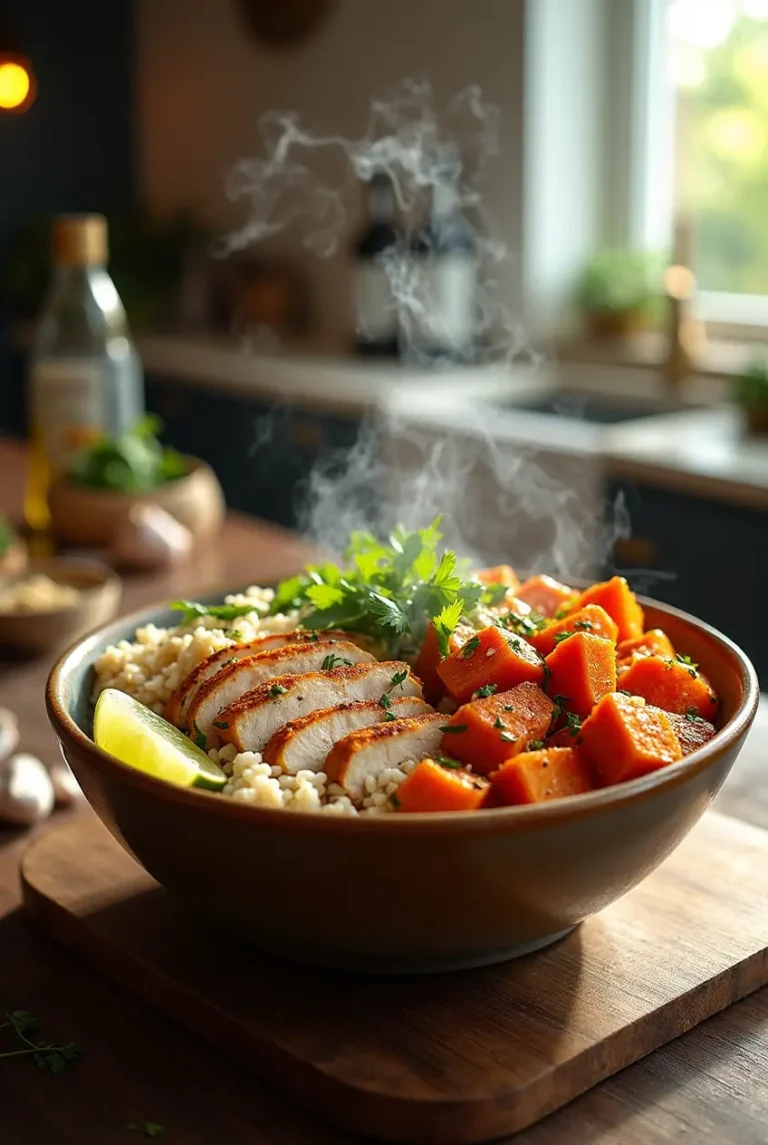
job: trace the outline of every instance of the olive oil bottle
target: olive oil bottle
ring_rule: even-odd
[[[52,233],[53,275],[31,350],[28,384],[28,412],[30,439],[30,457],[25,499],[25,517],[31,529],[45,529],[49,526],[48,492],[52,481],[65,472],[77,452],[105,435],[115,435],[130,427],[144,410],[142,368],[129,333],[125,312],[107,268],[107,223],[102,215],[74,215],[57,218]]]

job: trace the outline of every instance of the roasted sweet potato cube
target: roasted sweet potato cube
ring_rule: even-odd
[[[615,644],[617,636],[617,626],[610,616],[598,605],[589,605],[572,612],[561,620],[553,622],[539,632],[530,637],[530,642],[544,656],[548,656],[555,648],[559,640],[567,634],[582,631],[591,633],[609,640]]]
[[[647,631],[638,637],[621,641],[618,645],[616,650],[617,660],[621,663],[625,662],[628,664],[638,656],[656,655],[672,659],[675,657],[675,651],[667,635],[660,629],[653,629]]]
[[[526,682],[510,690],[464,704],[445,722],[441,747],[443,754],[471,766],[474,772],[485,775],[499,767],[501,763],[525,750],[531,741],[543,741],[548,731],[554,706],[550,700],[536,684]]]
[[[422,645],[413,667],[414,674],[422,681],[424,698],[431,704],[436,705],[445,694],[445,687],[437,672],[442,656],[434,626],[430,623],[427,628]],[[461,647],[473,634],[474,630],[468,625],[459,624],[449,638],[449,652],[458,651]]]
[[[604,609],[617,625],[619,641],[633,639],[641,636],[644,629],[644,612],[624,577],[616,576],[609,580],[593,585],[582,593],[578,602],[578,607],[583,609],[586,605],[598,605]]]
[[[540,656],[526,640],[506,632],[494,625],[474,634],[460,649],[442,661],[437,667],[437,673],[452,697],[461,703],[468,701],[479,688],[493,685],[500,691],[505,691],[525,681],[540,683],[544,677],[544,665]]]
[[[516,590],[520,584],[519,579],[511,566],[505,564],[481,569],[477,570],[475,574],[476,578],[486,585],[495,584],[503,585]]]
[[[676,761],[682,758],[682,750],[673,726],[667,714],[646,704],[641,698],[609,693],[600,700],[582,726],[580,734],[583,753],[598,784],[608,786],[640,777]]]
[[[637,658],[621,676],[621,688],[637,696],[642,696],[650,705],[681,715],[692,709],[705,720],[713,721],[718,711],[718,699],[710,683],[690,660],[676,659],[672,660],[654,656]]]
[[[594,787],[589,771],[579,749],[575,747],[555,747],[523,753],[508,761],[490,776],[491,788],[488,799],[489,806],[536,803],[588,792]]]
[[[716,730],[714,726],[696,713],[695,709],[691,709],[683,715],[668,712],[666,713],[675,731],[684,756],[688,755],[702,746],[714,736]]]
[[[616,672],[615,649],[612,642],[589,632],[578,631],[560,642],[546,659],[548,674],[546,689],[549,695],[562,697],[569,710],[580,716],[586,716],[602,696],[616,689]]]
[[[532,576],[524,582],[516,592],[517,597],[527,603],[534,612],[546,617],[552,617],[560,610],[568,607],[578,598],[578,593],[573,589],[546,575]]]
[[[395,809],[401,812],[412,812],[470,811],[479,809],[486,800],[489,784],[487,780],[460,767],[453,768],[430,758],[425,758],[413,770],[400,785],[392,798]]]

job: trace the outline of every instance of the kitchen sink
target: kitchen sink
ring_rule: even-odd
[[[511,410],[564,417],[595,425],[614,425],[639,419],[688,410],[691,406],[673,398],[642,398],[607,395],[569,390],[560,390],[518,400],[506,400],[495,403],[506,410]]]

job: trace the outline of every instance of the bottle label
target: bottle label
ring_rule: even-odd
[[[44,359],[34,363],[31,370],[31,414],[34,439],[42,446],[54,476],[64,471],[77,453],[104,435],[107,430],[104,402],[104,367],[90,359]]]
[[[471,342],[475,324],[475,302],[476,262],[471,256],[448,254],[431,258],[420,268],[416,293],[420,305],[416,308],[415,321],[417,341],[422,344],[448,350],[464,350]]]
[[[397,337],[397,321],[393,295],[389,277],[380,262],[372,260],[357,265],[355,287],[356,329],[357,334],[370,341],[385,341]]]

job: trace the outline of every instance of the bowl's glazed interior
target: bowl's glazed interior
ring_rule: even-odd
[[[737,756],[756,711],[759,696],[756,676],[748,660],[726,637],[678,611],[645,601],[648,627],[664,627],[675,645],[698,661],[722,698],[722,726],[713,740],[684,760],[630,783],[544,804],[462,813],[342,817],[256,808],[200,791],[174,788],[117,763],[91,742],[92,662],[107,645],[131,634],[142,623],[173,624],[177,617],[160,607],[109,624],[70,649],[52,671],[47,697],[49,716],[69,762],[101,820],[157,880],[204,915],[218,919],[269,950],[307,961],[366,970],[437,970],[499,961],[546,944],[627,892],[669,855],[709,805]]]

